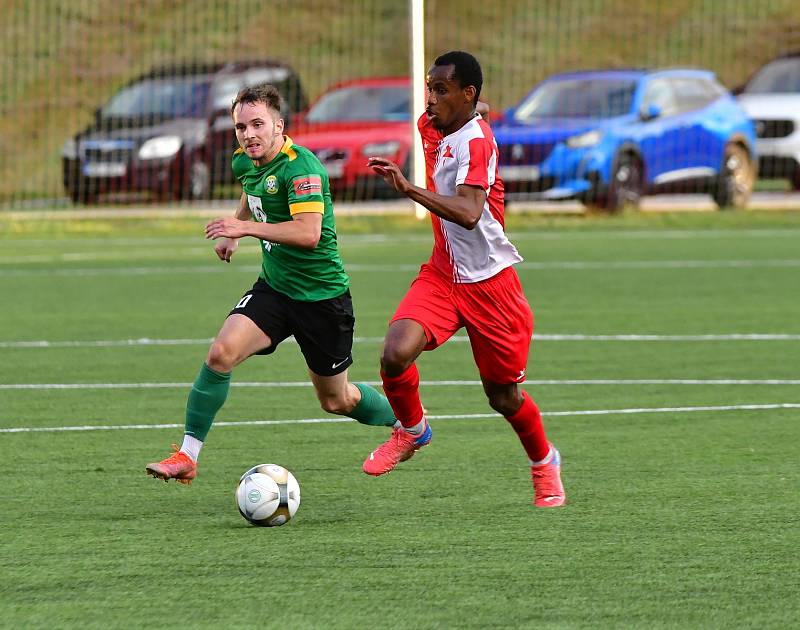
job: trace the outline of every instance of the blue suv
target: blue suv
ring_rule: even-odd
[[[588,206],[615,212],[627,204],[637,206],[642,195],[666,192],[708,192],[720,208],[745,206],[756,178],[755,127],[730,93],[716,79],[712,72],[693,69],[628,69],[564,73],[550,77],[534,88],[516,107],[509,109],[493,129],[499,147],[500,173],[509,192],[535,193],[535,197],[547,199],[578,199]]]

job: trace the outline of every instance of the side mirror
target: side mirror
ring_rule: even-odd
[[[223,109],[217,109],[212,111],[208,118],[208,128],[214,132],[229,129],[233,127],[233,124],[230,113],[227,109],[221,108]]]
[[[644,121],[648,121],[659,117],[662,113],[662,108],[656,104],[652,103],[643,108],[640,114],[640,118]]]

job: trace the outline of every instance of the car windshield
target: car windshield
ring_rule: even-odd
[[[146,79],[125,88],[114,96],[101,111],[102,118],[149,118],[161,120],[183,117],[202,117],[205,113],[205,107],[211,82],[206,77],[185,77],[181,78]]]
[[[409,88],[401,86],[392,87],[352,86],[335,90],[323,96],[310,110],[307,116],[307,121],[312,122],[388,121],[408,121],[410,117],[410,101]]]
[[[745,87],[744,92],[760,94],[767,93],[800,93],[800,57],[793,57],[777,60],[769,63],[756,73]]]
[[[623,79],[563,79],[545,83],[533,92],[516,110],[515,117],[519,122],[542,117],[577,118],[608,118],[623,115],[630,112],[635,86],[634,81]]]
[[[286,97],[287,87],[286,82],[290,75],[289,69],[282,67],[254,67],[243,72],[222,78],[216,82],[211,98],[214,110],[229,110],[238,92],[246,86],[251,86],[263,83],[269,83],[278,88],[282,95]]]

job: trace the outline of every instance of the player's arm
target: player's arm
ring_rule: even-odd
[[[324,189],[327,185],[323,168],[316,159],[296,159],[284,173],[288,207],[292,220],[278,223],[267,223],[248,221],[242,221],[235,217],[215,219],[206,226],[206,237],[213,240],[220,237],[235,238],[251,236],[270,242],[306,249],[316,249],[321,237],[323,215],[325,211],[324,198]]]
[[[407,196],[440,217],[455,223],[467,229],[474,229],[482,215],[486,198],[486,192],[480,187],[464,184],[456,186],[456,196],[445,196],[413,185],[406,179],[398,165],[386,159],[374,157],[369,159],[368,165],[397,191]]]
[[[322,213],[310,211],[293,214],[292,220],[274,224],[240,220],[235,217],[224,217],[212,220],[206,227],[206,239],[216,239],[222,237],[229,239],[238,239],[245,236],[250,236],[275,243],[293,246],[305,249],[314,249],[317,245],[321,235]]]
[[[252,214],[247,201],[247,195],[243,191],[236,211],[233,216],[238,219],[243,221],[252,219]]]
[[[225,238],[214,245],[214,250],[221,261],[230,262],[231,258],[238,247],[238,238]],[[241,221],[245,221],[252,218],[251,212],[247,203],[247,197],[243,192],[236,210],[234,214],[234,218]]]

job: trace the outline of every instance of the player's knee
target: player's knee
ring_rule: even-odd
[[[406,370],[413,361],[413,357],[409,353],[405,352],[401,348],[387,344],[384,348],[381,357],[381,368],[383,372],[390,376],[397,376]]]
[[[228,345],[219,341],[215,341],[209,350],[206,362],[209,367],[214,370],[220,372],[230,372],[236,365],[236,351]]]
[[[513,415],[518,411],[522,403],[522,399],[516,390],[504,390],[487,393],[489,405],[496,411],[505,417]]]
[[[348,402],[344,397],[338,396],[319,396],[320,405],[323,410],[329,413],[340,415],[345,415],[352,410],[353,405]]]

